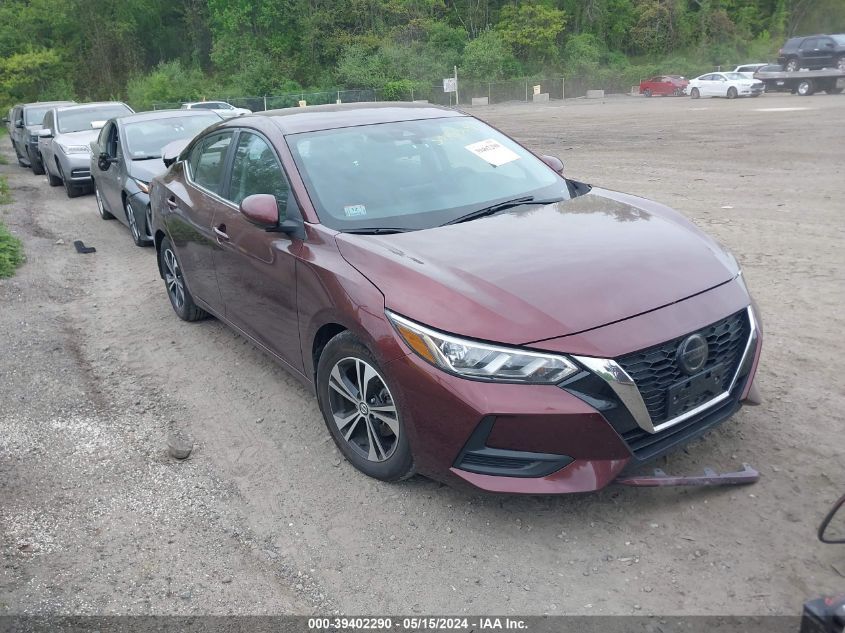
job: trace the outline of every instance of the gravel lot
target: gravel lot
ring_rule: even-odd
[[[335,450],[311,396],[263,354],[216,320],[186,324],[173,315],[149,249],[137,249],[120,223],[100,221],[92,195],[73,200],[14,163],[7,138],[1,142],[15,203],[0,209],[0,216],[25,243],[28,262],[14,278],[0,283],[0,613],[143,614],[311,613],[678,614],[798,614],[803,600],[845,587],[845,550],[815,541],[817,521],[845,489],[843,360],[845,97],[768,95],[756,100],[714,100],[610,98],[603,102],[479,108],[474,112],[536,150],[561,156],[571,177],[660,200],[680,210],[735,251],[763,313],[766,340],[758,382],[765,404],[743,410],[730,422],[660,465],[671,473],[692,473],[708,465],[725,471],[749,462],[763,473],[753,487],[710,489],[631,489],[612,486],[599,493],[574,497],[500,497],[452,489],[419,477],[401,484],[385,484],[360,476]],[[178,463],[167,456],[167,434],[175,429],[191,434],[197,442],[190,460]],[[75,238],[98,248],[93,255],[76,254]]]

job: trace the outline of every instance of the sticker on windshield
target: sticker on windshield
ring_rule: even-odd
[[[344,212],[347,217],[358,217],[366,215],[366,209],[365,205],[359,204],[355,205],[344,206]]]
[[[466,149],[495,167],[497,167],[516,160],[520,158],[516,153],[504,146],[494,139],[488,139],[465,146]]]

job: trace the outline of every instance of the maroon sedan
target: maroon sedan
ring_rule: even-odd
[[[454,110],[418,104],[360,104],[274,111],[224,121],[195,138],[151,189],[155,245],[168,296],[179,318],[193,321],[212,313],[259,346],[315,392],[328,429],[346,459],[368,476],[395,481],[418,472],[444,481],[465,482],[492,492],[557,493],[597,490],[620,474],[699,436],[758,398],[752,385],[761,346],[760,325],[735,258],[678,213],[654,202],[568,180],[558,159],[537,156],[481,121]]]
[[[641,81],[640,86],[640,94],[649,97],[654,95],[663,96],[683,96],[686,92],[687,86],[689,82],[683,76],[669,75],[664,76],[657,76]]]

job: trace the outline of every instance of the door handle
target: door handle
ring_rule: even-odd
[[[212,228],[219,240],[223,240],[228,241],[230,236],[225,232],[226,228],[226,224],[221,224]]]
[[[171,196],[166,199],[166,203],[169,208],[172,209],[176,209],[178,206],[175,196]]]

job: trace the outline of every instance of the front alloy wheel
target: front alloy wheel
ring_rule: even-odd
[[[410,477],[414,472],[413,461],[399,403],[395,399],[387,378],[368,348],[348,331],[336,336],[328,342],[319,358],[317,372],[317,388],[320,407],[328,429],[338,448],[355,467],[369,476],[386,481],[394,481]]]
[[[400,433],[397,408],[383,378],[369,363],[359,358],[347,357],[336,363],[331,371],[329,381],[329,400],[332,416],[338,430],[353,451],[373,462],[383,462],[391,456],[396,448]]]
[[[133,241],[136,246],[143,247],[149,245],[149,237],[147,237],[148,229],[146,229],[143,235],[138,225],[137,219],[128,198],[124,199],[124,200],[124,210],[128,225],[129,226]]]

